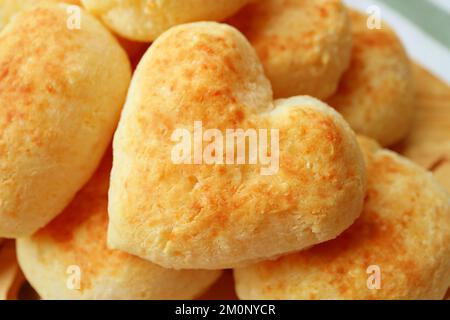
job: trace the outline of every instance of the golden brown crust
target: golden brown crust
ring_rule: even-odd
[[[73,31],[67,27],[66,6],[38,7],[20,14],[0,32],[0,236],[17,237],[29,235],[47,223],[61,211],[93,173],[109,143],[118,120],[130,78],[130,66],[126,55],[117,42],[102,25],[86,12],[82,12],[82,29]]]
[[[255,48],[264,66],[265,71],[273,86],[275,97],[282,98],[298,95],[309,95],[322,99],[328,98],[336,91],[340,78],[349,65],[351,49],[351,34],[349,20],[345,6],[338,0],[260,0],[249,4],[234,17],[229,22],[243,32]]]
[[[283,257],[275,261],[265,262],[235,270],[235,277],[238,296],[243,299],[442,299],[450,283],[450,204],[448,194],[436,183],[431,174],[393,152],[377,148],[374,143],[361,137],[360,142],[365,153],[368,166],[368,189],[362,215],[351,227],[336,239],[316,246],[308,250]],[[367,283],[369,276],[367,268],[374,265],[379,267],[381,272],[381,290],[369,289]]]
[[[19,262],[28,280],[43,299],[190,299],[199,295],[220,276],[221,271],[179,271],[164,269],[146,261],[120,251],[107,249],[106,236],[108,220],[107,209],[107,202],[108,183],[112,157],[108,154],[96,174],[78,194],[62,214],[30,238],[24,238],[17,241]],[[69,289],[66,285],[71,274],[66,272],[70,266],[77,266],[81,272],[80,290]]]
[[[222,21],[235,13],[250,0],[169,0],[143,0],[139,1],[131,0],[82,0],[83,5],[90,11],[101,18],[105,24],[115,32],[125,38],[137,41],[150,42],[154,40],[162,33],[171,27],[179,24],[198,21]]]
[[[239,32],[228,25],[213,23],[194,23],[173,28],[158,38],[140,62],[133,79],[128,98],[114,141],[114,160],[109,205],[110,221],[108,238],[111,246],[134,254],[166,267],[214,269],[234,266],[300,249],[335,237],[352,223],[360,212],[364,193],[365,175],[362,156],[353,133],[337,112],[314,98],[299,97],[273,102],[269,83],[251,46]],[[203,121],[203,128],[217,128],[223,131],[227,128],[275,128],[280,130],[280,171],[272,176],[260,175],[261,165],[175,165],[171,159],[171,136],[176,128],[185,128],[192,132],[194,121]]]
[[[27,9],[38,6],[44,5],[48,3],[60,2],[75,5],[81,5],[81,0],[0,0],[0,30],[3,29],[13,16],[14,16],[18,13]]]
[[[368,29],[366,15],[351,10],[351,16],[353,32],[353,47],[350,67],[341,80],[337,93],[327,101],[330,105],[338,110],[357,133],[365,135],[377,140],[381,145],[386,146],[396,143],[407,135],[411,126],[414,110],[413,98],[414,94],[412,73],[409,59],[401,42],[393,31],[383,22],[382,29]]]

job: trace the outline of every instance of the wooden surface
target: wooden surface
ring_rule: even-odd
[[[393,149],[433,172],[439,182],[450,192],[450,87],[445,83],[435,77],[419,66],[415,66],[414,70],[416,87],[416,102],[417,112],[413,126],[409,136],[400,144]]]
[[[450,192],[450,87],[445,83],[432,75],[421,67],[416,65],[414,70],[416,85],[416,90],[417,116],[410,134],[406,140],[395,149],[404,155],[433,172],[438,181]],[[450,288],[446,295],[445,299],[450,300]]]

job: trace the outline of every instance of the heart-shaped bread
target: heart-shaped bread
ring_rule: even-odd
[[[163,32],[171,27],[182,23],[211,20],[212,21],[220,21],[227,18],[235,13],[250,0],[138,0],[81,0],[86,9],[101,18],[108,27],[125,38],[138,41],[150,42],[154,40]]]
[[[362,299],[442,299],[450,284],[450,201],[448,193],[437,183],[431,174],[412,162],[390,151],[380,148],[374,141],[361,137],[360,142],[366,158],[368,181],[368,189],[363,212],[358,220],[352,226],[336,239],[304,251],[283,257],[275,261],[267,261],[235,270],[236,291],[241,299]]]
[[[75,194],[91,177],[111,139],[119,118],[131,75],[129,62],[126,54],[106,28],[87,12],[81,12],[81,29],[72,29],[68,23],[69,15],[66,6],[61,4],[37,8],[19,14],[0,32],[0,236],[13,238],[30,235],[54,218],[68,204]]]
[[[109,250],[106,245],[108,217],[107,211],[109,176],[112,160],[109,151],[99,169],[94,176],[78,194],[66,209],[50,223],[31,237],[17,239],[17,255],[22,269],[27,279],[43,299],[191,299],[197,297],[220,277],[222,271],[206,270],[175,270],[165,269],[147,261],[117,250]]]
[[[350,15],[352,23],[353,35],[353,46],[351,62],[339,85],[338,91],[327,102],[344,116],[346,120],[357,133],[362,134],[377,140],[382,146],[388,146],[400,141],[409,133],[415,112],[413,76],[409,59],[405,50],[400,40],[391,28],[383,21],[380,29],[368,29],[367,22],[369,17],[361,13],[352,10]]]
[[[108,239],[111,247],[123,250],[169,268],[206,269],[227,268],[296,251],[336,237],[358,217],[362,207],[365,185],[365,172],[363,159],[354,134],[340,115],[333,109],[313,98],[299,97],[274,102],[270,85],[254,50],[242,34],[229,25],[208,22],[183,25],[171,29],[162,35],[145,54],[135,72],[113,145],[114,157],[109,200],[110,221]],[[262,162],[241,164],[231,157],[231,164],[206,164],[177,164],[171,156],[177,143],[173,141],[173,134],[182,128],[192,135],[195,123],[200,121],[205,129],[213,129],[219,134],[228,130],[268,129],[271,141],[278,140],[271,132],[278,130],[279,149],[270,149],[275,163],[279,159],[279,168],[268,172],[268,166]],[[210,153],[220,157],[222,151],[218,146]],[[203,146],[204,155],[209,146]]]
[[[233,17],[228,22],[241,31],[255,48],[264,67],[266,74],[273,86],[275,98],[284,98],[296,95],[310,95],[320,99],[328,98],[336,91],[340,78],[349,65],[350,61],[352,42],[350,23],[346,8],[341,0],[258,0],[249,4]]]

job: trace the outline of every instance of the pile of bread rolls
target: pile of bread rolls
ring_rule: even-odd
[[[233,269],[235,290],[240,299],[443,299],[450,284],[450,197],[429,172],[387,148],[407,137],[414,114],[414,89],[409,58],[395,32],[384,23],[380,29],[369,29],[366,16],[348,8],[339,0],[196,0],[128,1],[104,0],[59,1],[0,0],[0,238],[15,239],[17,258],[23,274],[42,299],[191,299],[199,297],[228,269]],[[176,164],[171,161],[171,135],[178,127],[192,131],[194,121],[202,121],[204,128],[275,128],[279,130],[279,171],[273,175],[260,175],[261,164]],[[79,19],[80,28],[70,28],[67,19]]]

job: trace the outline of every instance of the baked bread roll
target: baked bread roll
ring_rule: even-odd
[[[80,5],[80,0],[0,0],[0,31],[8,23],[13,16],[22,11],[40,5],[47,3],[58,2],[62,2],[70,4]]]
[[[126,54],[114,38],[97,20],[87,13],[81,12],[82,29],[72,30],[68,28],[66,6],[61,5],[35,8],[17,15],[0,33],[0,229],[0,237],[14,238],[30,235],[54,218],[68,204],[75,194],[91,177],[110,141],[118,121],[130,79],[130,66]]]
[[[107,219],[107,198],[111,160],[111,156],[107,156],[96,174],[91,180],[77,195],[64,212],[44,228],[31,237],[17,240],[17,253],[20,265],[27,279],[43,299],[190,299],[198,296],[220,277],[222,271],[193,271],[189,270],[179,271],[164,269],[144,260],[120,251],[108,249],[106,245]]]
[[[412,71],[409,59],[401,42],[393,31],[383,22],[381,29],[367,29],[367,16],[352,10],[351,15],[353,34],[353,49],[350,67],[343,77],[339,86],[338,92],[328,100],[329,104],[340,112],[356,132],[370,137],[377,140],[381,145],[389,146],[403,139],[409,132],[412,122],[415,109],[413,101],[414,92]]]
[[[340,0],[259,0],[248,5],[228,22],[243,32],[255,48],[264,66],[266,74],[272,83],[275,97],[284,98],[296,95],[309,95],[322,99],[328,98],[336,91],[340,78],[349,65],[352,44],[351,39],[350,21],[347,14],[347,10]]]
[[[337,111],[313,98],[303,96],[273,102],[270,84],[253,49],[243,35],[229,25],[207,22],[188,24],[172,28],[160,37],[146,53],[135,71],[127,100],[114,140],[114,163],[112,172],[109,203],[110,220],[108,238],[109,246],[137,255],[167,268],[184,269],[224,269],[302,249],[335,237],[352,224],[361,212],[365,186],[365,170],[362,155],[353,132]],[[180,130],[192,137],[198,122],[205,129],[215,129],[216,139],[224,145],[211,147],[206,141],[198,148],[201,162],[193,158],[190,146],[182,163],[174,161],[173,154],[177,146],[173,136]],[[261,145],[266,138],[267,148],[260,147],[258,161],[250,162],[247,154],[255,155],[247,142],[243,148],[245,161],[237,162],[239,155],[226,152],[238,147],[237,143],[223,141],[227,129],[253,132]],[[262,163],[260,156],[271,150],[271,164]],[[268,129],[263,135],[255,129]]]
[[[269,261],[234,270],[237,294],[242,299],[442,299],[450,283],[450,197],[435,181],[431,174],[408,160],[390,151],[379,148],[375,142],[361,138],[360,142],[366,156],[368,181],[368,189],[362,215],[352,226],[336,239],[316,246],[308,250],[286,256],[274,261]]]
[[[219,21],[226,19],[235,13],[250,0],[181,0],[143,0],[139,1],[133,0],[82,0],[83,5],[90,11],[101,18],[105,24],[115,32],[127,39],[146,42],[150,42],[154,40],[162,33],[171,27],[183,23],[206,20]]]

